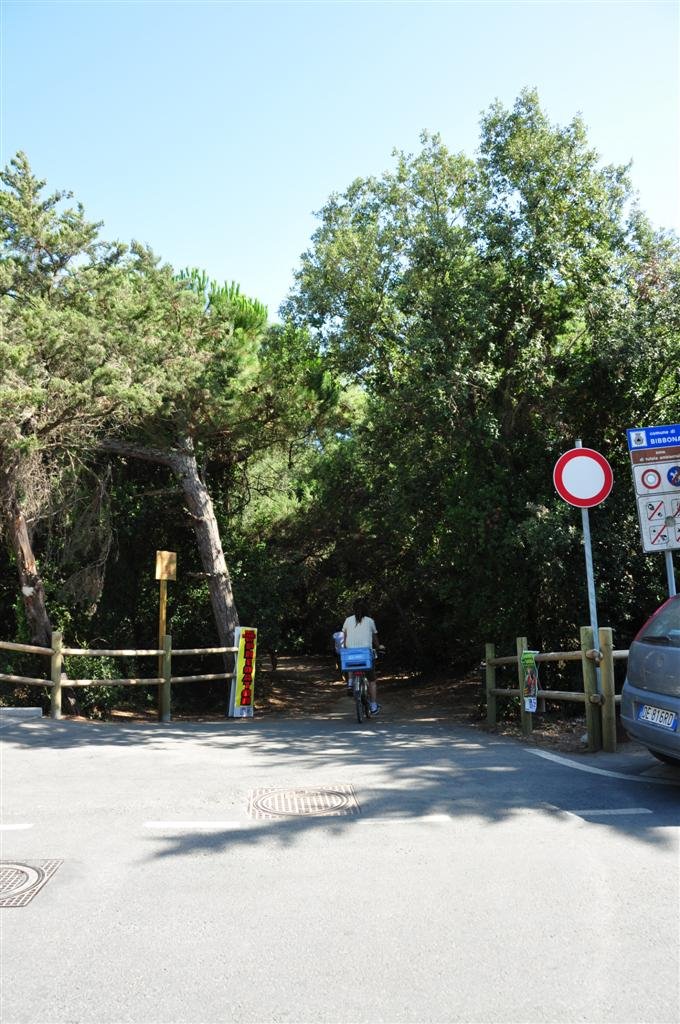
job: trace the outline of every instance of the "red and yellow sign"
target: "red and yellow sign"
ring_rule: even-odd
[[[254,701],[254,687],[256,660],[257,638],[257,628],[239,627],[237,644],[238,648],[233,705],[231,714],[235,717],[248,717],[253,715]]]

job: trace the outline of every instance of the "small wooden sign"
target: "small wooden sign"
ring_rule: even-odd
[[[177,560],[177,556],[176,552],[162,551],[156,551],[156,567],[155,578],[158,580],[176,580]]]

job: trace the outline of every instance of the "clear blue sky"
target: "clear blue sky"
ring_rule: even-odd
[[[604,163],[633,161],[632,175],[643,206],[655,225],[680,230],[679,3],[675,0],[636,2],[367,2],[87,2],[2,0],[2,164],[21,148],[51,188],[71,188],[92,219],[104,220],[103,237],[144,241],[175,266],[197,265],[219,280],[238,280],[244,292],[262,300],[274,315],[292,283],[293,271],[315,228],[315,214],[333,191],[343,191],[355,177],[380,173],[392,166],[391,149],[417,150],[420,130],[438,131],[450,149],[475,154],[480,115],[497,97],[510,106],[523,87],[536,87],[551,121],[564,124],[580,111]]]

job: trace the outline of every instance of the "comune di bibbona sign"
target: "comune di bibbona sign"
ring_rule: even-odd
[[[629,429],[627,433],[643,550],[650,553],[680,549],[680,424]]]

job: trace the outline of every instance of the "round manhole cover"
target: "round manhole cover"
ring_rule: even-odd
[[[23,894],[29,889],[39,884],[44,879],[44,871],[26,865],[4,862],[0,871],[0,897],[13,898]]]
[[[257,790],[252,793],[250,801],[249,811],[252,817],[269,818],[296,816],[322,816],[356,814],[359,810],[351,785],[340,787],[326,787],[285,790]]]
[[[0,862],[0,907],[24,906],[33,899],[36,894],[56,871],[61,862],[56,860],[48,860],[30,865],[26,864],[6,861]]]

